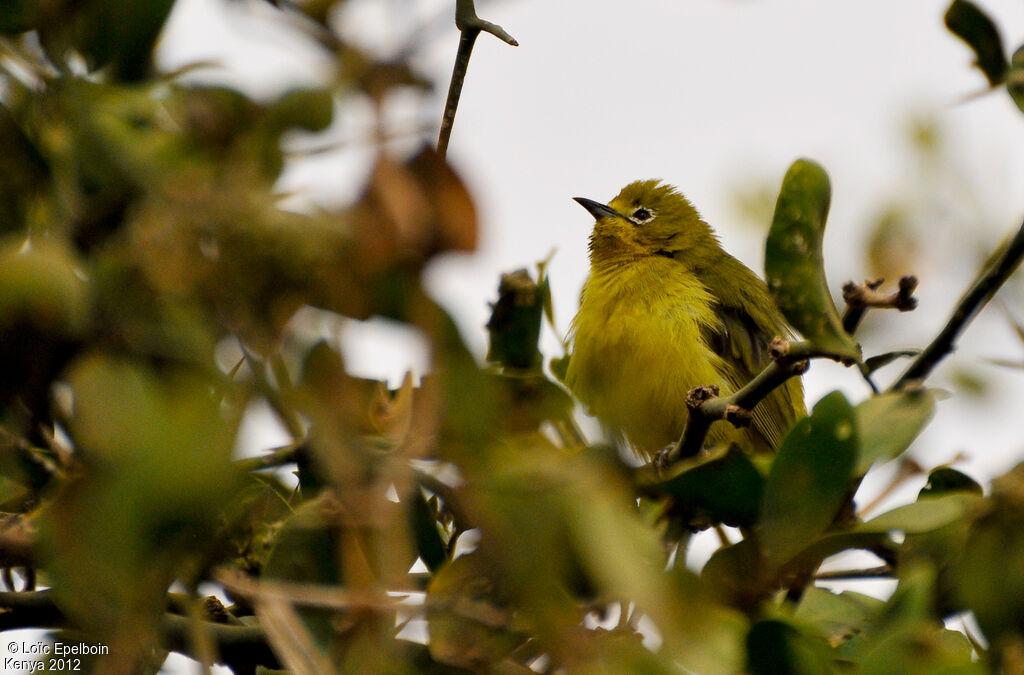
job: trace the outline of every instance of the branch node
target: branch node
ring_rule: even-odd
[[[709,400],[716,398],[720,395],[720,389],[718,385],[699,385],[688,392],[686,398],[686,405],[689,410],[696,410]]]
[[[730,404],[726,406],[724,418],[735,427],[742,428],[749,426],[752,420],[752,415],[751,411],[734,404]]]

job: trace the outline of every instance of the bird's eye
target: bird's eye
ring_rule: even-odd
[[[653,213],[648,209],[642,207],[637,209],[633,212],[631,217],[634,222],[639,223],[645,223],[653,218]]]

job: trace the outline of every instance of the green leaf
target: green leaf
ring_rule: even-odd
[[[1006,84],[1008,92],[1014,102],[1021,111],[1024,112],[1024,44],[1016,50],[1012,56],[1009,69],[1006,76]],[[1017,334],[1021,336],[1019,329]]]
[[[795,675],[804,674],[813,675],[834,672],[830,662],[829,645],[821,636],[807,635],[790,622],[777,619],[766,619],[753,624],[747,638],[747,671],[755,675],[773,675],[783,673]]]
[[[75,400],[68,430],[75,444],[78,475],[44,512],[40,535],[48,562],[47,570],[62,610],[80,625],[103,631],[152,629],[163,608],[162,597],[174,576],[201,566],[207,543],[217,530],[224,507],[244,486],[243,477],[230,461],[239,414],[224,411],[222,394],[224,383],[204,372],[166,365],[160,371],[137,362],[92,355],[76,362],[66,376]]]
[[[856,360],[860,358],[860,350],[850,335],[845,332],[827,285],[823,264],[822,241],[830,202],[831,186],[825,170],[813,161],[801,159],[795,162],[786,173],[778,199],[772,224],[766,243],[766,278],[776,304],[792,325],[808,340],[818,347],[840,357]]]
[[[73,50],[84,56],[91,69],[107,67],[114,77],[123,81],[139,81],[148,74],[153,49],[164,23],[174,4],[174,0],[120,0],[114,3],[103,0],[86,0],[80,3],[73,3],[70,10],[58,20],[44,21],[39,24],[40,35],[44,48],[56,62],[63,63],[69,51]]]
[[[543,309],[543,297],[547,290],[539,287],[526,270],[522,269],[502,275],[499,290],[499,300],[493,305],[491,317],[487,324],[489,343],[487,361],[518,370],[528,370],[540,368],[541,356],[538,345]]]
[[[344,556],[342,530],[330,513],[331,507],[326,499],[318,499],[303,504],[284,523],[274,542],[262,574],[264,579],[329,586],[340,586],[344,581],[344,574],[340,563]],[[335,627],[340,619],[338,610],[319,607],[303,607],[298,612],[305,626],[319,647],[326,653],[336,635]]]
[[[862,367],[862,372],[866,375],[870,375],[879,369],[893,362],[898,358],[908,358],[916,356],[920,353],[920,349],[907,349],[888,352],[871,357],[865,360]]]
[[[821,587],[809,586],[804,592],[793,616],[795,620],[814,626],[834,645],[841,645],[862,634],[868,630],[885,603],[873,597],[850,591],[835,593]]]
[[[8,35],[21,33],[30,30],[36,26],[43,14],[40,0],[5,0],[0,5],[0,34]]]
[[[1004,81],[1007,71],[1007,63],[1000,35],[997,27],[984,11],[968,0],[955,0],[945,12],[944,21],[948,29],[969,45],[976,55],[975,65],[982,71],[991,86],[996,86]]]
[[[936,610],[936,573],[929,564],[907,564],[901,571],[900,581],[896,590],[872,623],[867,638],[852,656],[859,666],[855,672],[873,675],[882,674],[909,674],[930,675],[937,672],[978,675],[989,671],[973,658],[971,644],[963,633],[943,628]]]
[[[447,560],[447,548],[438,528],[435,514],[417,486],[407,498],[410,503],[407,511],[415,541],[417,553],[431,572],[436,572]]]
[[[857,428],[854,410],[840,392],[833,392],[817,403],[810,416],[799,421],[783,441],[765,484],[758,535],[768,569],[777,568],[814,541],[830,526],[848,496],[856,460],[857,446]]]
[[[938,467],[930,472],[926,483],[919,493],[918,498],[927,497],[935,497],[951,493],[965,492],[977,495],[983,495],[983,488],[979,483],[969,476],[957,470],[947,467]]]
[[[986,506],[985,510],[979,509],[976,517],[971,524],[966,544],[949,569],[947,578],[952,589],[954,601],[960,606],[973,611],[988,641],[995,644],[1002,636],[1013,635],[1015,640],[1024,622],[1024,577],[1019,572],[1024,566],[1024,528],[1020,527],[1024,519],[1024,463],[992,481],[992,496],[986,499],[962,493],[955,495],[964,498],[971,497]],[[921,503],[931,503],[937,500],[927,499]],[[950,500],[954,494],[940,499]]]
[[[679,462],[666,475],[643,474],[639,481],[643,488],[650,488],[673,497],[676,505],[671,514],[673,518],[680,518],[685,522],[711,524],[720,522],[730,526],[749,527],[756,522],[765,480],[747,455],[734,446],[724,447],[720,446],[707,453]]]
[[[900,531],[906,534],[919,534],[940,528],[961,518],[981,499],[977,496],[967,493],[952,493],[944,496],[932,498],[901,506],[860,524],[853,529],[857,533],[877,533],[893,531]]]
[[[310,132],[319,132],[325,130],[333,121],[333,98],[331,92],[327,90],[296,89],[288,92],[272,104],[269,112],[268,126],[275,130],[275,138],[284,130],[297,127]]]
[[[30,242],[19,236],[0,241],[0,329],[27,323],[46,335],[77,336],[83,333],[90,319],[89,285],[78,276],[84,264],[68,244],[61,240],[45,238],[34,239]]]
[[[901,506],[870,520],[856,525],[848,530],[829,533],[814,542],[798,554],[794,567],[806,568],[812,567],[827,557],[848,550],[894,548],[891,532],[900,532],[908,536],[930,533],[957,522],[971,512],[981,501],[980,496],[964,493],[954,493]]]
[[[476,671],[490,671],[491,667],[502,661],[528,638],[512,626],[512,611],[499,585],[493,583],[493,571],[489,569],[483,555],[472,553],[460,557],[441,567],[430,583],[426,599],[426,614],[429,625],[429,647],[432,658],[439,662]]]
[[[0,146],[4,149],[0,156],[0,194],[4,195],[0,203],[0,232],[5,232],[22,229],[25,224],[25,217],[40,193],[46,189],[50,176],[50,170],[36,145],[29,139],[8,107],[0,104]]]
[[[866,473],[874,463],[887,461],[898,456],[908,448],[934,414],[935,403],[933,395],[927,391],[902,391],[882,394],[863,401],[856,408],[860,453],[856,471],[857,476]]]

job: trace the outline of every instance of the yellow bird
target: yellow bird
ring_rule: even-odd
[[[746,384],[769,363],[768,346],[773,336],[789,337],[792,332],[773,302],[764,281],[743,264],[723,250],[713,229],[703,220],[689,200],[672,187],[653,179],[629,184],[607,205],[586,198],[575,198],[596,220],[590,239],[590,272],[581,293],[580,308],[569,329],[572,346],[565,382],[587,409],[618,434],[623,434],[635,452],[647,460],[664,447],[679,440],[687,419],[686,394],[697,385],[718,385],[724,397]],[[794,377],[754,407],[751,425],[740,430],[723,421],[712,425],[707,443],[733,441],[749,452],[771,452],[798,417],[806,415],[801,382]]]

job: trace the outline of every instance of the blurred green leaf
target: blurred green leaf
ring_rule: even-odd
[[[792,325],[808,340],[820,348],[841,357],[855,360],[860,358],[860,350],[851,337],[845,332],[828,288],[823,268],[822,243],[831,197],[830,182],[824,169],[814,161],[801,159],[790,167],[783,180],[766,246],[765,268],[767,282],[777,305]]]
[[[867,375],[872,374],[879,369],[893,362],[899,358],[908,358],[913,357],[920,353],[920,349],[908,349],[906,350],[898,350],[873,356],[867,359],[863,363],[862,371]]]
[[[940,672],[953,674],[980,675],[989,671],[973,657],[971,644],[963,633],[945,629],[936,612],[935,586],[936,578],[934,570],[926,564],[908,565],[901,573],[899,585],[871,625],[865,640],[859,645],[856,654],[857,673],[886,675],[891,674],[929,675]]]
[[[809,416],[799,421],[784,439],[765,483],[758,538],[763,551],[766,568],[775,569],[812,542],[827,529],[848,497],[857,456],[858,432],[855,412],[840,392],[833,392],[819,401]]]
[[[793,617],[802,623],[814,626],[826,637],[831,644],[836,646],[838,655],[845,653],[847,647],[862,639],[883,607],[885,602],[876,598],[849,590],[836,593],[824,588],[812,586],[805,590],[795,611]]]
[[[764,586],[767,571],[763,567],[760,551],[752,538],[746,538],[734,544],[720,548],[713,554],[701,571],[700,577],[703,584],[714,599],[719,602],[752,611],[769,593]]]
[[[989,643],[997,643],[1002,637],[1019,632],[1024,622],[1024,578],[1016,571],[1024,568],[1024,465],[1020,465],[993,481],[992,496],[984,502],[986,508],[980,509],[970,528],[966,544],[961,555],[953,562],[947,573],[953,596],[958,605],[972,610]],[[927,499],[920,503],[930,503],[937,500]],[[969,496],[961,492],[962,499]]]
[[[435,512],[424,497],[421,490],[417,488],[407,498],[407,511],[418,554],[431,572],[437,572],[448,559],[447,548],[439,530]]]
[[[0,6],[0,34],[17,34],[30,30],[36,26],[43,14],[40,0],[5,0]]]
[[[500,585],[493,583],[492,576],[480,555],[468,554],[457,558],[439,569],[429,585],[426,604],[430,638],[429,643],[431,654],[437,661],[477,672],[486,671],[500,663],[516,648],[527,640],[528,636],[515,629],[512,619],[513,613],[506,597],[501,597]]]
[[[795,626],[792,622],[779,619],[767,619],[756,622],[751,628],[746,640],[747,654],[747,671],[755,675],[771,675],[785,673],[796,675],[814,675],[834,672],[830,659],[828,643],[821,636],[808,634]]]
[[[324,131],[332,123],[334,102],[331,92],[327,90],[298,89],[287,92],[272,105],[269,111],[269,126],[282,131],[292,128],[298,128],[312,132]]]
[[[170,367],[160,371],[135,362],[96,355],[77,360],[66,377],[74,393],[74,409],[69,428],[80,463],[79,474],[43,512],[40,536],[48,571],[59,606],[78,626],[129,641],[117,646],[122,650],[145,650],[152,642],[155,623],[163,609],[163,595],[175,574],[185,574],[211,552],[206,541],[216,532],[222,510],[244,484],[230,460],[238,417],[222,407],[222,383],[203,372]]]
[[[860,451],[855,473],[862,476],[875,462],[885,462],[898,456],[908,449],[911,444],[934,414],[935,406],[934,396],[926,391],[902,391],[874,396],[860,403],[855,409],[857,421]]]
[[[333,508],[329,499],[316,499],[302,505],[285,521],[274,541],[262,575],[266,580],[325,586],[342,586],[345,581],[341,562],[343,554],[340,529],[332,513]],[[328,653],[337,633],[335,627],[340,619],[338,610],[319,607],[303,607],[297,611],[310,634],[324,653]]]
[[[873,550],[879,552],[888,551],[894,556],[896,546],[891,533],[898,532],[907,536],[931,533],[957,522],[972,512],[981,501],[976,495],[961,493],[952,493],[898,507],[865,522],[859,523],[846,530],[828,533],[815,541],[798,555],[792,564],[794,569],[806,569],[815,566],[827,557],[851,549]]]
[[[939,467],[930,472],[925,486],[921,489],[918,495],[919,500],[923,497],[936,497],[950,493],[965,492],[978,495],[983,495],[983,488],[979,483],[969,476],[950,467]]]
[[[42,43],[52,59],[58,63],[65,63],[70,51],[76,51],[85,58],[90,67],[94,69],[107,67],[112,76],[123,81],[137,81],[149,74],[153,49],[164,23],[174,4],[174,0],[121,0],[115,3],[102,0],[85,0],[78,3],[69,3],[63,7],[63,15],[51,16],[38,26]]]
[[[1007,89],[1012,99],[1019,109],[1024,113],[1024,46],[1020,46],[1014,53],[1011,58],[1009,70],[1007,71],[1006,82]]]
[[[525,370],[538,369],[542,361],[538,345],[543,309],[543,299],[547,289],[539,287],[526,270],[522,269],[501,276],[498,301],[493,304],[491,317],[487,324],[489,338],[488,361],[510,369]]]
[[[0,330],[24,323],[31,325],[43,334],[63,336],[80,336],[91,321],[89,285],[83,280],[84,264],[66,242],[55,238],[41,237],[29,239],[11,237],[0,241]]]
[[[30,209],[47,185],[50,177],[50,170],[38,148],[21,127],[8,107],[0,103],[0,145],[4,150],[0,155],[0,194],[4,197],[0,202],[0,234],[19,230],[24,227]],[[0,8],[0,23],[4,10]]]
[[[979,502],[979,497],[973,494],[962,493],[951,493],[900,506],[856,526],[854,532],[877,532],[898,531],[908,534],[924,533],[944,526],[961,518]]]
[[[1007,69],[1007,62],[998,28],[985,12],[968,0],[954,0],[944,15],[944,21],[948,29],[969,45],[976,55],[975,65],[982,71],[991,86],[996,86],[1005,80]]]
[[[639,482],[641,489],[652,489],[658,494],[669,494],[673,499],[672,517],[694,525],[719,523],[739,527],[754,526],[759,511],[764,484],[764,478],[747,455],[734,446],[719,446],[696,457],[686,459],[676,464],[665,474],[650,473],[641,475]]]

